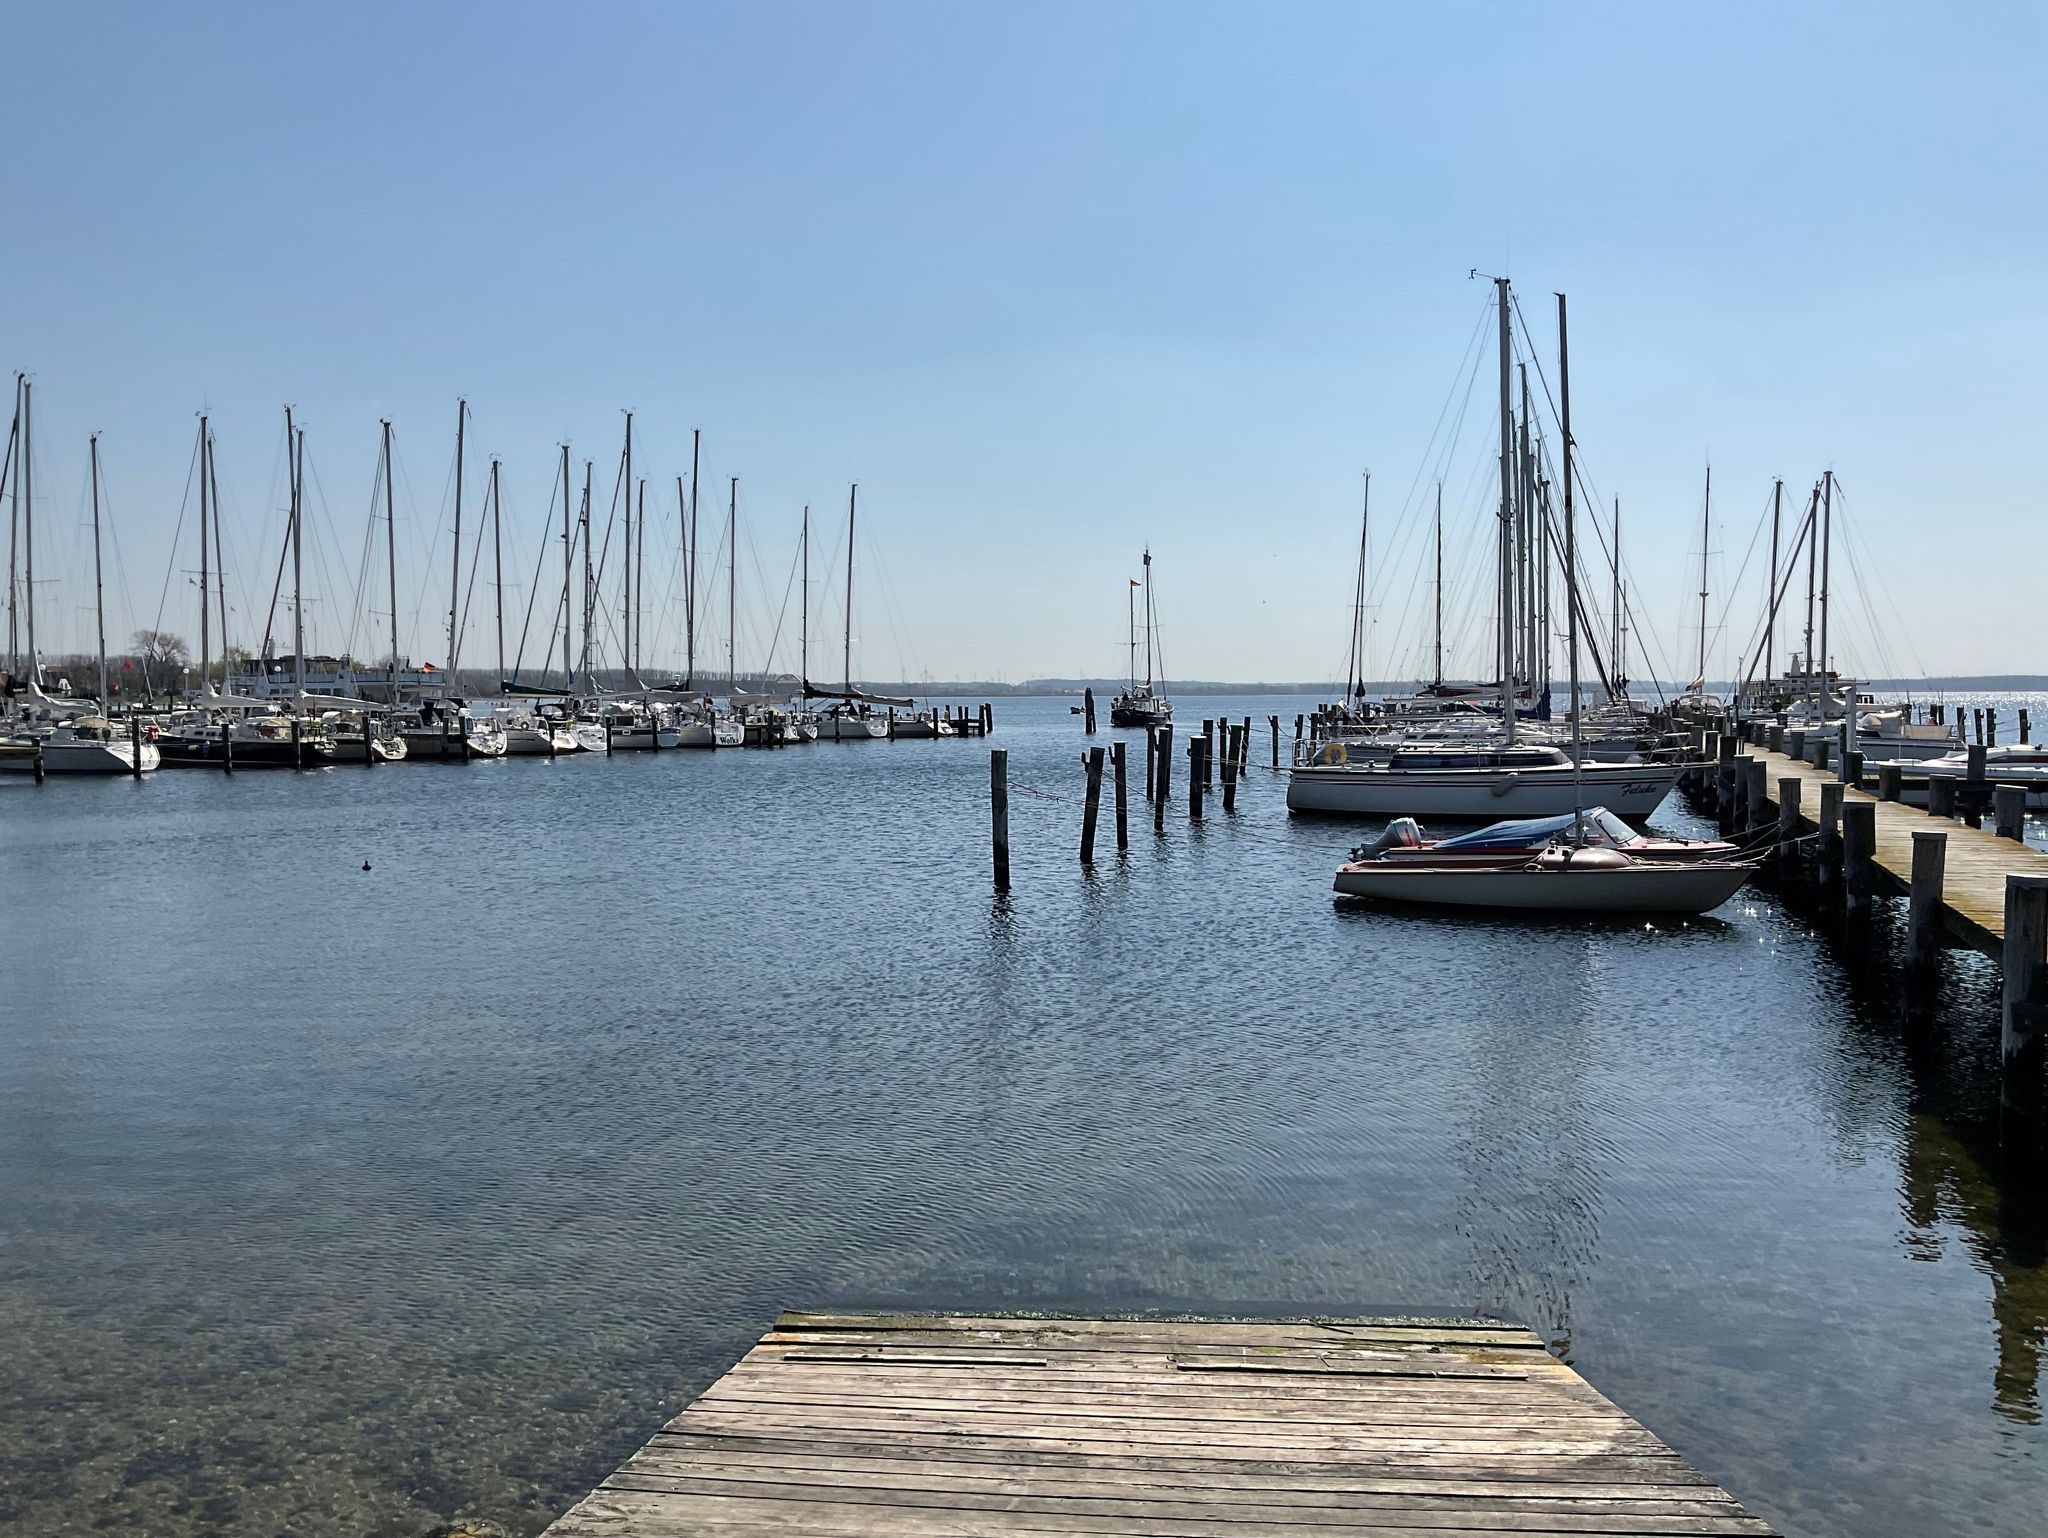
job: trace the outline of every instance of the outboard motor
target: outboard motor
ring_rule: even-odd
[[[1400,817],[1392,820],[1378,837],[1369,844],[1356,847],[1350,853],[1354,861],[1376,858],[1393,849],[1410,849],[1420,847],[1423,842],[1419,826],[1413,817]]]

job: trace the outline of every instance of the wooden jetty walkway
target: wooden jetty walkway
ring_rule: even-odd
[[[895,1534],[983,1538],[1024,1534],[1275,1535],[1321,1531],[1423,1538],[1473,1538],[1482,1533],[1766,1535],[1773,1531],[1548,1352],[1532,1331],[1498,1321],[1386,1319],[1260,1322],[786,1313],[752,1350],[606,1482],[547,1530],[552,1538]]]
[[[2024,844],[2025,790],[1999,784],[1986,772],[1983,744],[1971,749],[1969,778],[1924,777],[1929,810],[1915,810],[1902,800],[1909,774],[1901,765],[1880,765],[1873,794],[1858,753],[1831,755],[1831,733],[1812,741],[1777,724],[1750,722],[1741,734],[1695,733],[1693,761],[1681,775],[1682,786],[1714,808],[1722,825],[1762,834],[1773,827],[1780,871],[1807,870],[1853,917],[1868,910],[1874,891],[1907,895],[1907,971],[1915,984],[1930,981],[1941,949],[1952,943],[1977,950],[1998,961],[2002,972],[2001,1047],[2003,1105],[2025,1115],[2035,1137],[2040,1134],[2048,1035],[2048,854]],[[1978,826],[1987,810],[1993,813],[1994,831]],[[1810,861],[1800,852],[1810,833],[1813,851]]]

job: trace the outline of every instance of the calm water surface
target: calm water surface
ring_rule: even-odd
[[[1327,884],[1349,830],[1285,818],[1276,777],[1257,775],[1235,819],[1135,827],[1131,854],[1077,867],[1080,729],[1062,701],[1005,701],[995,742],[1012,750],[1015,893],[993,900],[987,878],[987,752],[966,741],[239,775],[165,771],[147,782],[0,784],[0,878],[7,940],[0,1029],[0,1521],[11,1534],[414,1534],[461,1509],[535,1533],[736,1357],[783,1306],[1497,1312],[1531,1322],[1607,1393],[1793,1535],[2039,1534],[2048,1502],[2039,1359],[2048,1330],[2048,1241],[2038,1173],[2008,1167],[1996,1145],[1996,974],[1973,956],[1948,957],[1941,1016],[1923,1031],[1900,1025],[1892,944],[1848,941],[1761,891],[1684,926],[1460,920],[1334,905]],[[1291,700],[1184,701],[1185,713],[1294,714]]]

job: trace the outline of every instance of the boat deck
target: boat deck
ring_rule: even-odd
[[[1441,1538],[1500,1533],[1766,1535],[1772,1531],[1546,1350],[1530,1330],[1490,1320],[1235,1321],[786,1313],[748,1354],[591,1495],[547,1529],[552,1538],[678,1538],[682,1535],[948,1535],[953,1538],[1132,1533],[1252,1538],[1320,1531]]]

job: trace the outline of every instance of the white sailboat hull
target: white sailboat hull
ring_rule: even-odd
[[[1371,861],[1340,867],[1333,888],[1339,895],[1442,906],[1545,911],[1692,914],[1706,913],[1732,898],[1749,877],[1748,868],[1728,865],[1639,862],[1612,869],[1408,869]]]
[[[519,724],[504,727],[505,756],[560,756],[583,751],[583,745],[569,729]]]
[[[1286,799],[1289,810],[1366,818],[1403,817],[1492,820],[1564,815],[1582,804],[1603,804],[1624,817],[1641,818],[1653,813],[1676,783],[1676,768],[1663,765],[1587,765],[1576,775],[1568,765],[1558,767],[1404,770],[1381,767],[1299,766],[1291,771]]]
[[[45,774],[86,775],[120,775],[134,772],[136,765],[130,742],[57,741],[44,743],[43,763]],[[0,772],[33,773],[32,755],[24,753],[0,756]],[[153,772],[161,766],[161,754],[156,745],[146,739],[141,743],[140,766],[143,772]]]
[[[676,746],[691,749],[711,749],[718,746],[717,736],[711,723],[699,720],[689,720],[676,727],[677,738]]]
[[[859,718],[850,720],[826,716],[818,722],[818,741],[851,742],[886,739],[889,734],[886,718]]]

